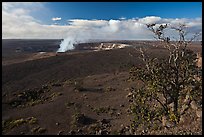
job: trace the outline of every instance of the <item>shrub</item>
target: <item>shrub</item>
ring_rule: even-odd
[[[83,81],[84,80],[80,79],[74,82],[74,84],[75,90],[80,91],[86,91],[86,90],[83,86]]]

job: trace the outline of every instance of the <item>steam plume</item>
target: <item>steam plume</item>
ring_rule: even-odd
[[[61,42],[60,47],[57,52],[65,52],[65,51],[74,49],[74,44],[77,44],[77,42],[73,37],[69,37],[67,38],[62,41]]]

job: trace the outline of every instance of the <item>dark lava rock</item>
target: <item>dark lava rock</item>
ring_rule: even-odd
[[[78,115],[76,121],[77,119],[77,123],[85,125],[94,123],[95,121],[96,123],[96,120],[88,117],[83,114],[80,114]]]
[[[110,121],[106,119],[103,119],[99,122],[102,124],[108,124]]]
[[[77,133],[73,130],[72,129],[69,133],[72,135],[75,135]]]

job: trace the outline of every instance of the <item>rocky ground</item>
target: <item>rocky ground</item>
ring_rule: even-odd
[[[13,62],[8,63],[9,59],[4,58],[2,69],[2,134],[7,135],[19,135],[23,134],[28,135],[61,135],[80,134],[85,135],[94,134],[98,135],[113,134],[111,135],[148,134],[202,134],[202,110],[198,109],[192,104],[182,121],[177,127],[165,127],[159,122],[157,130],[148,131],[141,129],[131,129],[130,127],[133,117],[129,109],[130,101],[128,97],[131,87],[135,87],[141,85],[141,81],[131,81],[129,78],[129,69],[133,66],[142,67],[141,59],[138,58],[139,52],[129,47],[122,49],[116,49],[108,51],[88,52],[80,52],[55,54],[51,52],[43,54],[35,53],[20,56]],[[166,52],[161,48],[157,49],[152,46],[147,54],[154,56],[165,57]],[[199,51],[199,47],[194,49]],[[30,60],[24,60],[29,57]]]

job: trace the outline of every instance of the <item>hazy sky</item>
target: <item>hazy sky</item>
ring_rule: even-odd
[[[145,24],[152,23],[156,23],[160,24],[167,23],[173,25],[181,23],[185,23],[191,32],[197,32],[202,30],[202,2],[19,2],[21,3],[13,2],[2,2],[2,38],[65,38],[71,36],[87,39],[152,39],[152,35],[147,30]]]

